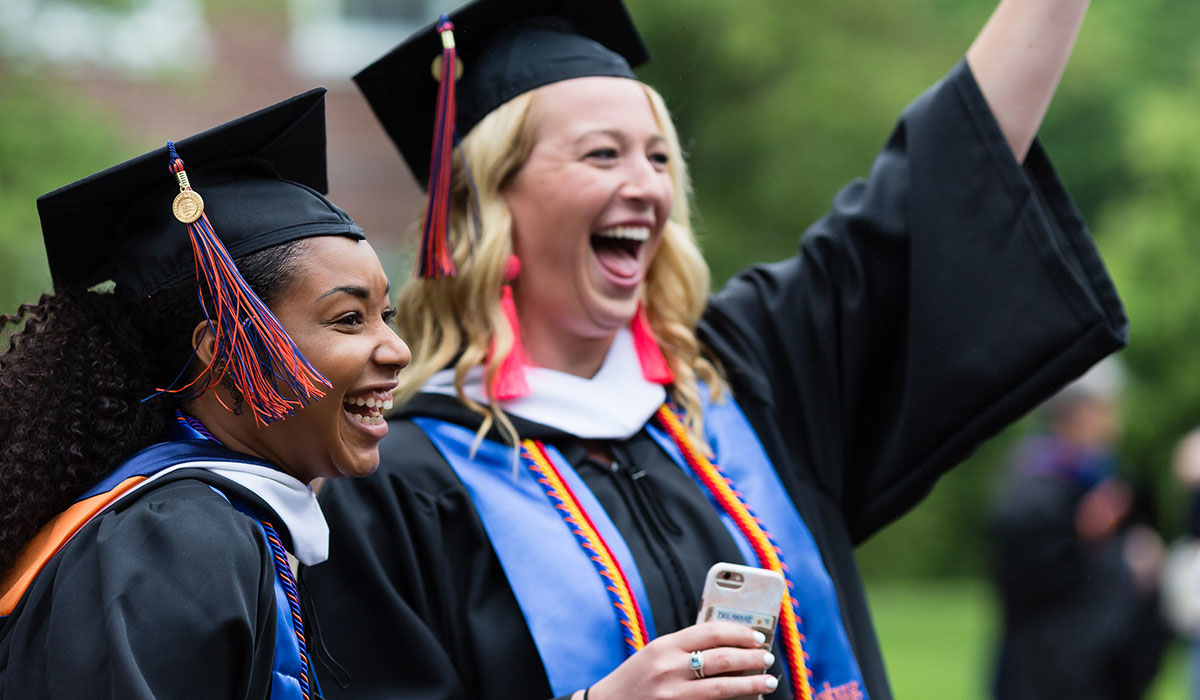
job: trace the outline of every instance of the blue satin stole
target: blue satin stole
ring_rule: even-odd
[[[513,448],[485,439],[472,459],[475,431],[438,419],[417,416],[412,421],[427,434],[467,489],[500,562],[538,649],[553,693],[558,696],[591,686],[628,658],[616,615],[598,573],[526,467],[513,467]],[[705,435],[716,456],[713,460],[734,483],[783,552],[798,605],[815,695],[824,690],[853,689],[869,700],[842,621],[836,593],[811,534],[790,499],[756,434],[731,396],[705,406]],[[656,635],[645,587],[626,543],[589,489],[561,453],[547,445],[547,453],[620,562],[642,610],[652,640]],[[653,423],[646,430],[679,467],[696,479],[672,440]],[[714,502],[714,507],[748,563],[757,565],[752,549],[733,522]]]

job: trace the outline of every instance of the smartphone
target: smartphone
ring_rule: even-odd
[[[728,621],[747,625],[762,633],[766,639],[763,650],[771,650],[786,583],[781,573],[765,569],[729,563],[717,563],[710,568],[706,575],[697,622]],[[735,700],[755,700],[762,696],[746,696]],[[753,675],[759,671],[748,671],[743,675]]]
[[[786,584],[782,574],[770,570],[729,563],[717,563],[710,568],[705,579],[697,623],[712,621],[729,621],[748,625],[766,636],[765,649],[770,651]]]

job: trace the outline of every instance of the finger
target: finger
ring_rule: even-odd
[[[682,651],[720,647],[731,647],[754,648],[765,644],[766,638],[759,632],[745,625],[728,622],[706,622],[683,629],[661,638]]]
[[[769,675],[757,675],[753,676],[734,676],[702,679],[689,683],[687,697],[692,698],[722,700],[739,697],[765,695],[774,691],[778,686],[779,681],[776,677]]]
[[[730,647],[716,647],[699,652],[700,656],[703,676],[708,677],[734,673],[739,674],[746,672],[760,672],[771,667],[775,660],[774,654],[758,649],[749,649]],[[689,678],[695,675],[690,664],[691,654],[682,657],[680,667]]]

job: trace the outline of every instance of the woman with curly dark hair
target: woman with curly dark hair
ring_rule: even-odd
[[[0,628],[0,698],[308,698],[320,695],[308,651],[316,642],[286,555],[308,564],[325,560],[329,532],[309,483],[316,477],[361,476],[374,471],[386,425],[381,416],[410,353],[391,327],[388,279],[360,227],[326,198],[323,89],[317,89],[97,174],[39,198],[38,206],[56,292],[1,318],[0,334],[10,334],[7,350],[0,354]]]

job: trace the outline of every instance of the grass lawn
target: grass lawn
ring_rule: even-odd
[[[989,700],[995,625],[994,601],[986,584],[978,581],[871,581],[867,587],[876,626],[896,700]],[[1154,687],[1146,700],[1187,700],[1188,677],[1183,648],[1173,649]]]

